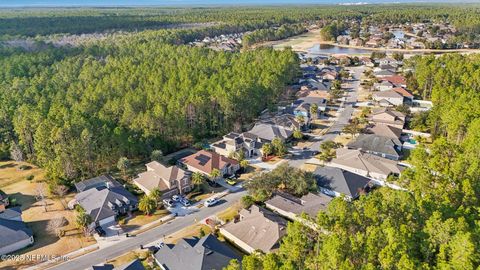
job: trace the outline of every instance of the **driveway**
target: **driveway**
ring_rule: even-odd
[[[228,194],[222,198],[225,202],[214,207],[203,207],[198,211],[186,216],[178,217],[173,220],[147,231],[131,237],[118,241],[107,248],[102,248],[53,267],[48,269],[61,270],[65,269],[74,270],[82,270],[90,267],[93,265],[101,264],[108,260],[115,258],[137,248],[141,245],[147,246],[147,244],[157,241],[161,241],[164,235],[168,235],[173,233],[206,218],[224,210],[233,204],[247,193],[243,190],[236,191],[238,192]]]

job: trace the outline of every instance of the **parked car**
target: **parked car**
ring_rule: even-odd
[[[174,201],[170,199],[165,199],[164,198],[163,203],[166,207],[172,207],[174,205]]]
[[[173,195],[171,199],[175,202],[177,202],[181,200],[181,197],[178,195]]]
[[[217,182],[209,180],[206,181],[209,186],[214,187],[219,187],[220,186]]]
[[[101,226],[97,226],[96,228],[95,226],[95,231],[98,235],[102,237],[106,235],[106,233]]]
[[[207,207],[213,206],[219,202],[220,201],[216,198],[210,198],[206,200],[204,204]]]
[[[183,206],[187,207],[191,205],[189,200],[184,198],[180,200],[180,202]]]

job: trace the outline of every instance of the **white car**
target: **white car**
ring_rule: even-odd
[[[164,199],[163,201],[164,205],[168,207],[172,207],[174,205],[174,201],[173,201],[170,199]]]
[[[208,207],[212,206],[218,203],[220,201],[216,198],[209,198],[211,199],[207,199],[204,204],[207,208]]]
[[[184,199],[184,198],[180,200],[180,202],[183,206],[187,207],[191,205],[189,200],[188,199]]]
[[[180,201],[181,199],[181,197],[177,195],[173,195],[172,198],[173,201],[176,202]]]

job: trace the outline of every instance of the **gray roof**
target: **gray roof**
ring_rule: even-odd
[[[118,205],[122,205],[128,202],[130,205],[139,203],[138,202],[137,198],[125,189],[125,188],[121,186],[119,187],[115,187],[109,188],[101,187],[89,189],[83,192],[77,194],[75,197],[76,200],[92,218],[92,222],[95,222],[116,215],[113,208]]]
[[[14,219],[20,217],[21,217],[22,212],[20,207],[11,207],[13,208],[8,208],[1,212],[0,213],[0,218],[7,219]]]
[[[317,194],[309,193],[299,198],[293,196],[285,193],[278,193],[264,204],[270,205],[281,210],[299,215],[303,213],[307,214],[311,217],[315,218],[319,211],[326,210],[327,207],[332,198],[328,196],[321,193]]]
[[[313,172],[316,178],[318,186],[346,195],[352,198],[357,198],[367,185],[370,181],[370,179],[360,175],[347,171],[338,168],[328,167],[319,167]]]
[[[296,117],[292,115],[288,114],[284,114],[276,116],[275,116],[271,118],[264,120],[261,121],[261,123],[269,124],[271,125],[275,125],[290,129],[300,129],[301,125],[296,119]]]
[[[75,182],[75,186],[77,190],[77,192],[82,192],[89,189],[99,187],[106,187],[108,182],[111,187],[116,186],[121,186],[121,184],[116,181],[112,176],[108,175],[103,175],[89,179],[76,183]]]
[[[395,147],[401,147],[401,143],[399,139],[380,136],[373,134],[360,134],[356,140],[348,144],[347,147],[351,149],[360,149],[366,152],[371,152],[384,153],[389,155],[398,157],[400,156]]]
[[[136,259],[132,261],[130,261],[130,262],[115,268],[113,269],[116,270],[145,270],[145,269],[140,260]]]
[[[0,218],[0,248],[2,248],[24,240],[30,238],[33,234],[32,230],[26,226],[26,225],[23,221],[11,220]]]
[[[396,73],[389,70],[381,70],[374,73],[377,76],[391,76],[396,74]]]
[[[226,244],[220,241],[212,235],[208,235],[200,239],[196,238],[182,239],[175,245],[167,245],[160,249],[154,256],[157,262],[168,270],[211,270],[213,269],[220,270],[227,266],[230,260],[234,259],[241,260],[241,256]]]
[[[293,130],[280,126],[276,125],[262,123],[258,123],[247,133],[253,134],[264,140],[271,141],[275,138],[279,138],[283,140],[287,140],[289,138],[293,135]]]
[[[240,220],[236,222],[232,222],[225,225],[222,229],[228,232],[252,248],[261,250],[264,252],[269,252],[279,247],[279,242],[286,232],[286,227],[287,223],[285,219],[266,209],[253,205],[252,205],[249,210],[243,208],[240,212]]]

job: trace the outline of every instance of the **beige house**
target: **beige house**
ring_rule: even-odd
[[[372,95],[372,99],[382,104],[386,104],[386,106],[395,106],[402,105],[404,100],[404,99],[403,95],[402,95],[397,92],[393,90],[388,90],[386,91],[376,92]]]
[[[398,128],[403,129],[403,128],[405,124],[405,120],[406,116],[402,113],[394,110],[390,108],[383,108],[375,110],[374,110],[370,118],[371,121],[377,124],[385,124],[393,126]]]
[[[198,172],[210,177],[213,170],[217,169],[220,173],[220,177],[233,174],[237,172],[240,168],[239,162],[235,160],[228,158],[217,153],[204,150],[201,151],[186,157],[179,161],[186,166],[190,171],[194,172]]]
[[[248,253],[251,253],[257,250],[267,253],[278,249],[281,238],[286,234],[286,220],[270,211],[252,204],[249,210],[243,209],[239,212],[240,217],[239,221],[229,223],[220,228],[220,232],[223,236]]]
[[[157,188],[162,191],[163,197],[170,197],[177,194],[183,194],[190,191],[192,188],[191,177],[191,173],[177,166],[173,166],[167,167],[156,161],[146,164],[147,171],[139,174],[137,178],[133,180],[136,185],[148,195],[153,189]]]
[[[327,165],[338,168],[378,180],[386,180],[389,175],[398,175],[401,173],[402,169],[396,161],[380,157],[372,154],[364,153],[358,150],[344,148],[336,149],[336,157]]]

